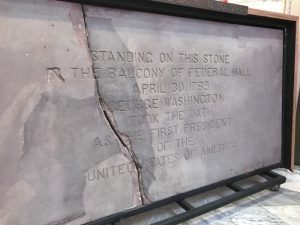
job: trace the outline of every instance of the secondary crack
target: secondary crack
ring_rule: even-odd
[[[138,160],[138,158],[132,148],[132,146],[129,137],[117,130],[116,123],[113,117],[113,113],[107,107],[105,102],[101,97],[99,86],[98,81],[97,83],[97,78],[93,70],[92,71],[93,75],[95,79],[96,85],[96,90],[98,95],[99,103],[101,107],[102,108],[98,107],[103,111],[104,116],[105,116],[110,127],[113,132],[130,156],[133,163],[136,169],[138,177],[138,185],[139,191],[141,198],[142,204],[145,204],[145,200],[150,201],[146,196],[144,190],[143,182],[142,177],[142,167]],[[87,43],[88,53],[91,60],[92,66],[94,69],[94,64],[92,60],[91,53],[91,47],[90,47],[88,31],[85,11],[82,4],[81,5],[81,9],[82,9],[84,25]]]

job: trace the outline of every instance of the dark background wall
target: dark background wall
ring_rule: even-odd
[[[295,163],[296,165],[300,165],[300,107],[299,102],[300,102],[299,100],[300,98],[298,98],[297,110],[296,123],[296,136],[295,153]]]

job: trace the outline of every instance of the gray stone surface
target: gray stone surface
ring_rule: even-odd
[[[263,167],[280,162],[281,144],[282,32],[278,30],[226,24],[182,18],[52,1],[14,1],[2,0],[0,4],[0,31],[0,47],[1,51],[0,70],[0,225],[80,224],[121,211],[184,192]],[[137,219],[121,221],[125,224],[142,224],[143,215]],[[174,207],[166,207],[163,217],[176,213]],[[158,220],[150,213],[145,221]]]
[[[1,51],[0,70],[0,91],[1,95],[0,136],[0,225],[79,224],[142,204],[141,203],[138,187],[137,172],[130,162],[130,156],[110,127],[99,104],[95,81],[92,76],[79,74],[75,77],[72,68],[82,67],[91,69],[91,63],[88,50],[82,10],[80,5],[50,1],[0,1],[1,29],[0,46]],[[102,182],[91,182],[90,180],[101,179],[101,175],[107,173],[97,168],[105,168],[115,163],[124,164],[121,169],[129,172],[115,179],[106,180]]]
[[[280,30],[233,25],[144,13],[93,7],[85,7],[88,38],[96,77],[102,102],[116,124],[117,131],[131,139],[131,147],[142,167],[142,182],[147,200],[154,201],[237,175],[280,162],[281,158],[281,128],[282,42],[282,34]],[[169,61],[164,61],[166,55],[170,56]],[[139,118],[148,117],[146,122]],[[141,141],[136,140],[138,134]]]

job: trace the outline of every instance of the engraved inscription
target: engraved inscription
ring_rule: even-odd
[[[65,80],[61,74],[60,69],[59,67],[50,67],[52,68],[47,68],[47,76],[48,82],[50,82],[54,80],[56,76],[61,82],[65,82]]]
[[[123,27],[123,21],[112,16],[114,22],[105,25],[88,18],[86,23],[95,26],[89,32],[91,67],[80,65],[66,65],[63,78],[65,83],[81,83],[92,81],[97,84],[99,95],[111,122],[119,136],[124,138],[123,142],[136,155],[136,159],[126,163],[118,163],[90,169],[85,173],[88,182],[100,182],[104,179],[116,179],[125,175],[130,175],[135,165],[140,164],[142,176],[148,176],[149,184],[142,184],[148,189],[152,179],[166,175],[172,177],[174,172],[183,168],[206,168],[214,164],[219,165],[218,168],[235,165],[239,167],[239,161],[229,162],[231,158],[238,156],[244,164],[250,159],[260,161],[251,151],[252,147],[248,140],[253,140],[257,149],[258,143],[268,144],[256,135],[256,131],[260,126],[271,127],[272,118],[264,115],[263,111],[257,109],[257,103],[261,107],[267,106],[279,93],[272,91],[266,94],[259,81],[264,77],[280,72],[272,67],[271,56],[266,49],[278,47],[280,39],[274,39],[269,46],[260,41],[255,41],[250,37],[241,43],[247,32],[244,27],[235,27],[234,33],[229,27],[217,43],[209,39],[216,38],[213,23],[204,24],[208,33],[195,26],[193,31],[186,22],[185,29],[187,33],[169,28],[160,33],[155,27],[160,27],[159,20],[147,30],[147,36],[155,45],[145,43],[141,37],[142,33],[131,30],[136,36],[126,32]],[[106,154],[117,144],[110,136],[101,137],[95,136],[91,144],[94,154]],[[48,73],[48,79],[61,78],[59,68],[53,67]],[[267,83],[263,84],[270,90],[277,89],[280,82],[276,81]],[[279,113],[280,109],[272,105],[267,111]],[[132,23],[138,28],[143,27],[140,22],[133,19]],[[258,53],[266,55],[263,61],[259,61]],[[101,12],[109,18],[115,13]],[[269,30],[260,30],[267,37]],[[168,21],[178,29],[176,22]],[[118,30],[117,35],[112,30]],[[240,39],[236,39],[235,32]]]
[[[250,26],[143,12],[76,4],[63,1],[32,0],[22,1],[1,0],[0,5],[0,17],[5,25],[0,37],[1,58],[0,63],[1,94],[0,121],[0,177],[2,182],[0,186],[0,224],[83,224],[130,209],[219,182],[266,167],[277,165],[282,161],[282,75],[284,32],[279,29]],[[201,2],[194,0],[171,0],[178,3],[193,6]],[[27,33],[31,35],[15,35]]]

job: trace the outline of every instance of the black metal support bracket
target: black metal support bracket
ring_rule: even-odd
[[[235,183],[237,183],[245,179],[245,177],[238,179],[233,182],[223,185],[223,187],[226,187],[234,191],[234,193],[211,202],[195,207],[184,198],[176,200],[168,204],[177,203],[181,208],[185,210],[184,212],[160,221],[151,225],[175,225],[197,217],[238,200],[259,192],[263,190],[268,189],[275,191],[278,190],[279,186],[286,181],[285,177],[269,170],[268,172],[260,173],[256,175],[266,178],[264,182],[259,183],[247,188],[243,188]],[[136,215],[140,213],[149,211],[163,206],[163,204],[156,205],[154,203],[149,205],[138,208],[135,210],[110,216],[93,222],[88,223],[85,225],[105,225],[109,224],[113,225],[123,219]],[[201,193],[203,193],[210,190],[206,190]],[[198,191],[195,195],[200,193]]]

